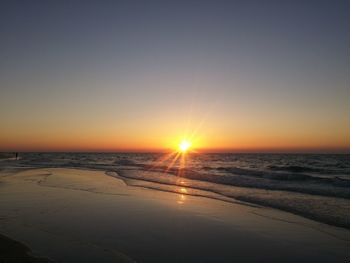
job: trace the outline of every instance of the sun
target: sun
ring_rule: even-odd
[[[185,153],[188,151],[191,146],[191,142],[187,140],[182,140],[179,145],[179,148],[180,152]]]

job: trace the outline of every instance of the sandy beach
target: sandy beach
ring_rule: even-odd
[[[33,255],[44,256],[56,262],[240,262],[294,262],[306,259],[310,262],[348,262],[350,258],[350,231],[320,223],[291,214],[273,209],[239,203],[233,203],[185,194],[167,192],[126,185],[123,180],[109,176],[105,172],[77,169],[55,168],[29,169],[2,169],[0,180],[0,233],[30,247]]]

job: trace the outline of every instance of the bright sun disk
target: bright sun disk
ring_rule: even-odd
[[[185,140],[183,140],[179,145],[179,150],[184,153],[191,147],[191,143],[189,141]]]

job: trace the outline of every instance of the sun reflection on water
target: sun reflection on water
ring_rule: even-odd
[[[179,192],[182,193],[187,194],[188,193],[187,189],[182,187],[182,188],[179,189]]]
[[[180,194],[179,196],[179,200],[177,200],[177,203],[181,205],[185,203],[186,199],[186,196],[184,194]]]

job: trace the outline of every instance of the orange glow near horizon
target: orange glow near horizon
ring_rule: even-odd
[[[164,154],[155,161],[153,163],[149,168],[149,170],[161,170],[167,173],[176,173],[177,176],[183,176],[185,172],[186,164],[188,158],[191,153],[196,153],[193,148],[192,140],[187,139],[183,139],[178,143],[176,148],[175,146],[172,151],[168,153]],[[186,188],[181,187],[179,191],[182,193],[186,193]],[[176,183],[179,185],[183,185],[184,187],[185,182],[181,180]]]
[[[152,138],[125,138],[117,139],[115,135],[97,137],[97,135],[93,136],[78,136],[72,135],[71,138],[55,136],[20,136],[13,138],[6,136],[0,137],[1,140],[0,151],[97,151],[116,152],[120,151],[133,152],[170,152],[174,149],[178,150],[187,148],[186,144],[181,145],[181,139],[177,140],[173,140],[167,136],[157,141]],[[337,138],[331,139],[324,136],[316,136],[312,137],[306,136],[300,136],[296,137],[272,135],[244,135],[236,133],[233,138],[228,138],[228,135],[216,136],[202,136],[200,139],[191,141],[190,147],[187,151],[195,149],[201,152],[275,152],[308,152],[327,151],[334,152],[341,151],[350,152],[350,143],[344,135]]]
[[[183,122],[163,119],[147,123],[143,122],[121,128],[102,125],[77,124],[76,126],[55,124],[43,126],[38,123],[34,125],[27,123],[20,123],[14,128],[9,125],[2,127],[0,134],[0,151],[94,151],[117,152],[175,152],[173,157],[178,155],[177,159],[181,157],[181,152],[188,154],[193,151],[206,152],[350,152],[350,138],[346,130],[336,129],[330,130],[326,128],[313,132],[313,127],[304,126],[303,128],[292,127],[286,124],[280,126],[264,123],[258,127],[252,126],[244,120],[236,121],[241,125],[221,127],[226,122],[221,118],[216,119],[209,119],[203,124],[199,121],[192,121],[189,125]]]

